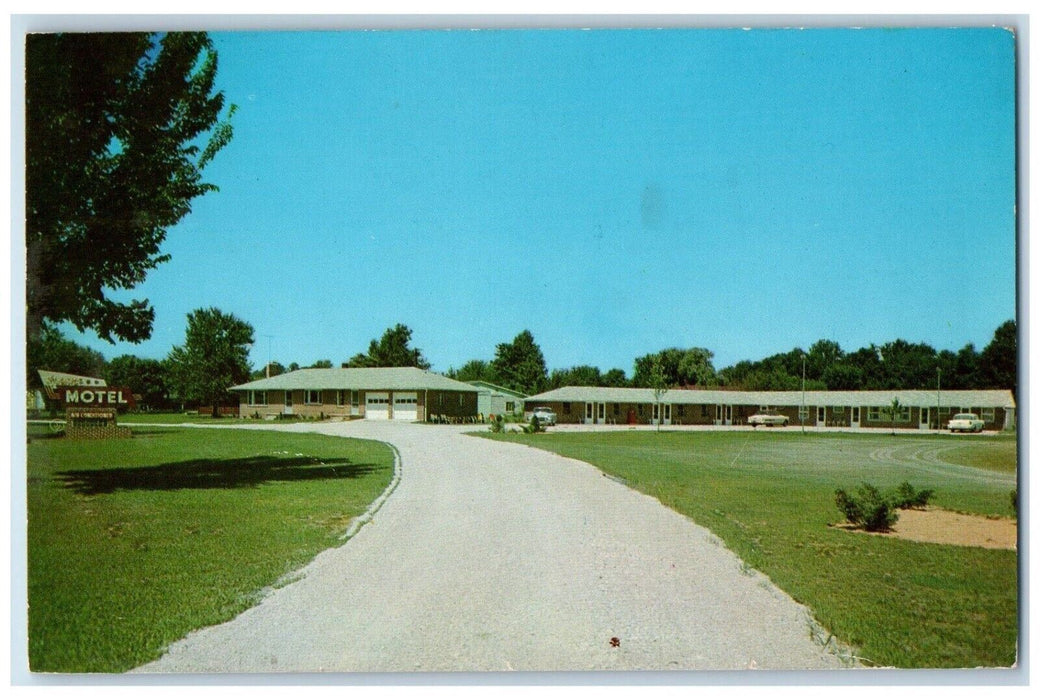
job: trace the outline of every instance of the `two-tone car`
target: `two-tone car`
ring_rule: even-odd
[[[776,413],[768,412],[760,412],[753,415],[748,418],[748,425],[756,427],[760,425],[770,427],[784,427],[788,425],[789,419],[787,416]]]
[[[538,418],[540,424],[544,426],[556,426],[557,417],[556,413],[551,409],[547,407],[536,407],[532,413],[532,418]]]
[[[951,433],[958,432],[982,432],[984,425],[984,421],[980,419],[978,415],[973,413],[960,413],[954,415],[949,421],[947,427]]]

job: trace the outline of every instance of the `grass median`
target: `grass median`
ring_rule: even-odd
[[[908,668],[1008,667],[1016,663],[1018,624],[1018,561],[1016,551],[922,543],[855,533],[828,527],[843,518],[834,504],[835,488],[851,489],[866,480],[885,490],[906,481],[935,491],[934,506],[991,517],[1014,517],[1010,494],[1015,485],[1017,451],[1014,438],[1006,436],[907,436],[844,434],[804,434],[776,431],[736,432],[645,432],[550,433],[531,435],[487,435],[492,438],[520,442],[591,463],[711,530],[750,566],[768,575],[779,587],[811,609],[819,622],[844,642],[854,647],[866,664]]]
[[[29,649],[30,669],[40,672],[120,672],[157,658],[168,644],[192,630],[226,621],[256,603],[265,587],[274,586],[321,551],[339,544],[349,522],[367,508],[389,484],[393,471],[393,453],[387,445],[377,442],[300,433],[176,428],[135,428],[133,439],[86,441],[52,437],[45,426],[31,426],[27,452]]]

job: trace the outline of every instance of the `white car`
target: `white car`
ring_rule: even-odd
[[[952,432],[982,432],[985,423],[976,414],[970,413],[960,413],[954,415],[948,423],[948,429]]]
[[[752,426],[758,426],[760,425],[772,427],[778,426],[783,427],[787,426],[789,419],[788,417],[780,414],[762,412],[754,414],[748,418],[748,424]]]
[[[532,418],[538,418],[540,424],[543,425],[555,426],[556,424],[557,417],[554,411],[547,407],[537,407],[532,414]]]

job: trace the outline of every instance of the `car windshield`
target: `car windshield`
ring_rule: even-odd
[[[975,414],[957,414],[954,416],[954,420],[970,420],[975,418]]]

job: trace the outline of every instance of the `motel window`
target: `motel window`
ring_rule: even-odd
[[[832,415],[843,415],[845,412],[845,406],[832,406],[831,411]]]
[[[951,413],[951,408],[946,406],[941,406],[939,409],[939,414],[942,415],[950,415]]]
[[[359,406],[359,392],[356,390],[351,390],[350,394],[351,398],[351,406]]]
[[[808,418],[809,414],[809,408],[801,405],[799,408],[799,418],[804,420]]]
[[[336,395],[336,406],[344,406],[344,396],[346,392],[342,390],[337,390]]]
[[[267,391],[250,390],[248,397],[248,403],[251,405],[267,405]]]
[[[988,423],[992,423],[995,422],[995,408],[982,408],[981,411],[980,416],[982,420]]]
[[[684,417],[685,415],[685,405],[676,405],[676,412],[677,416]]]
[[[891,407],[883,407],[873,406],[868,408],[868,420],[872,422],[892,421],[891,411]],[[895,417],[895,422],[902,423],[906,423],[910,422],[911,415],[910,408],[906,406],[901,406]]]
[[[319,390],[306,390],[306,403],[311,405],[322,404],[322,392]]]
[[[510,401],[505,403],[505,411],[509,413],[511,413],[515,412],[515,402]]]
[[[620,405],[615,403],[614,405],[613,403],[613,415],[616,416],[620,415]]]
[[[701,405],[701,418],[710,418],[712,415],[712,407],[708,405]]]
[[[569,402],[564,402],[562,405],[562,409],[564,413],[570,413],[571,411],[571,403]]]

